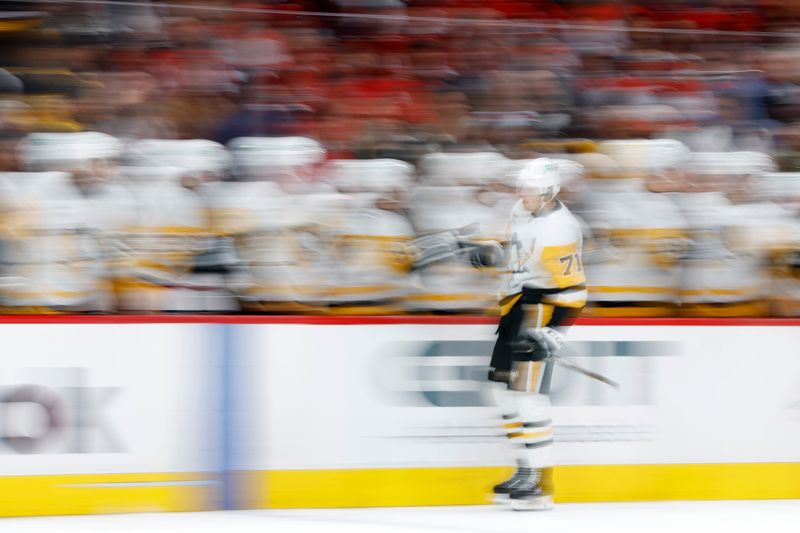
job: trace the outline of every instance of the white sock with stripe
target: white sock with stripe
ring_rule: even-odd
[[[548,395],[517,392],[518,397],[517,404],[522,424],[522,429],[509,435],[510,439],[522,452],[528,465],[536,470],[553,466],[552,447],[554,441],[551,415],[550,400]]]
[[[503,428],[511,446],[514,458],[519,468],[543,468],[553,466],[552,456],[553,430],[550,414],[550,404],[549,397],[545,395],[510,390],[502,383],[493,384],[493,396],[501,411]]]

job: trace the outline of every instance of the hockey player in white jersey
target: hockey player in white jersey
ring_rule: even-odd
[[[772,203],[773,219],[778,218],[781,227],[771,229],[771,238],[763,244],[770,244],[768,251],[768,261],[770,277],[770,310],[772,315],[795,317],[800,316],[800,173],[788,172],[778,172],[763,174],[754,184],[760,192],[763,199]]]
[[[339,314],[379,314],[402,313],[404,301],[411,288],[409,272],[414,260],[414,252],[411,243],[414,238],[414,231],[404,213],[406,206],[406,196],[413,174],[413,167],[409,164],[395,159],[372,159],[368,160],[335,160],[330,162],[325,172],[330,182],[350,198],[350,205],[339,227],[335,229],[332,246],[337,267],[334,276],[336,285],[330,289],[330,303],[332,312]]]
[[[496,194],[492,189],[500,185],[511,162],[500,154],[492,152],[470,153],[438,153],[426,155],[420,162],[424,178],[422,184],[414,189],[411,196],[410,220],[420,238],[416,243],[421,249],[422,259],[416,262],[415,273],[419,280],[420,290],[409,298],[409,311],[490,312],[494,311],[494,298],[499,287],[499,276],[494,268],[475,269],[469,253],[452,253],[468,242],[470,250],[477,244],[501,241],[507,212],[500,214],[497,209],[498,198],[486,198]]]
[[[94,261],[98,254],[96,243],[88,234],[83,199],[72,183],[69,172],[16,172],[0,173],[0,207],[3,222],[1,231],[3,269],[0,278],[0,300],[6,312],[47,314],[55,312],[84,310],[92,307],[98,294],[98,278]]]
[[[233,287],[239,296],[244,310],[251,311],[312,313],[327,310],[327,302],[335,283],[336,266],[330,246],[331,237],[346,212],[348,198],[316,178],[317,168],[325,158],[326,152],[319,143],[309,138],[295,137],[278,138],[249,137],[233,139],[228,144],[233,156],[236,181],[218,183],[209,193],[211,217],[216,230],[231,237],[241,262],[240,274]]]
[[[599,144],[600,153],[584,154],[580,159],[587,169],[586,201],[575,210],[590,228],[593,239],[587,243],[586,272],[591,281],[586,315],[607,317],[644,316],[652,317],[676,315],[678,311],[680,279],[680,258],[687,239],[686,221],[668,194],[652,192],[648,187],[652,180],[660,180],[672,167],[679,166],[688,154],[686,147],[673,140],[633,140],[605,141]]]
[[[768,252],[777,242],[771,243],[780,232],[775,230],[782,225],[774,213],[778,206],[765,203],[753,203],[747,183],[774,168],[774,163],[768,155],[757,152],[722,152],[718,153],[692,153],[686,168],[691,177],[692,188],[674,196],[691,226],[691,245],[683,264],[681,295],[681,314],[690,317],[739,317],[762,316],[768,312],[769,280],[766,268]]]
[[[138,202],[138,215],[135,223],[117,235],[119,245],[124,253],[117,272],[117,296],[120,309],[131,311],[227,311],[237,309],[236,303],[226,289],[227,279],[222,273],[234,260],[227,251],[225,236],[214,232],[209,219],[207,191],[211,183],[223,177],[230,164],[230,156],[223,146],[208,140],[166,140],[153,139],[138,141],[130,146],[126,159],[132,166],[122,169],[128,180],[127,186]]]
[[[73,311],[110,311],[113,307],[109,234],[129,224],[135,216],[136,207],[135,200],[119,183],[115,161],[122,149],[118,140],[106,134],[95,132],[76,133],[33,133],[26,137],[20,148],[21,158],[27,170],[38,171],[28,179],[21,173],[12,179],[14,195],[21,201],[16,207],[20,213],[27,211],[23,225],[34,234],[32,239],[19,239],[20,246],[9,247],[13,257],[6,258],[28,281],[32,290],[14,292],[10,300],[11,305]],[[32,200],[38,202],[41,208],[30,210],[24,204]]]
[[[542,158],[531,161],[520,170],[518,180],[519,200],[513,208],[508,228],[506,281],[500,304],[501,316],[496,344],[492,355],[489,379],[493,382],[495,397],[503,413],[503,426],[515,452],[518,469],[511,479],[494,487],[496,501],[508,500],[515,510],[535,510],[551,508],[553,491],[551,451],[553,440],[548,393],[552,364],[549,360],[564,344],[564,329],[571,319],[578,315],[585,304],[587,296],[582,260],[582,233],[578,221],[557,198],[560,186],[560,166],[556,160]]]

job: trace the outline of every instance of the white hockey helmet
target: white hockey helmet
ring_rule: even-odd
[[[222,174],[227,170],[230,164],[231,157],[225,147],[213,141],[202,139],[172,140],[153,139],[147,139],[134,142],[129,148],[126,159],[131,166],[152,167],[159,167],[164,166],[184,169],[187,172],[206,172],[216,174]]]
[[[524,191],[537,193],[548,201],[550,201],[555,198],[560,190],[561,184],[561,166],[558,160],[547,158],[537,158],[526,164],[519,172],[517,179],[517,188],[520,193]]]
[[[560,186],[565,187],[575,182],[582,180],[585,176],[585,169],[579,161],[575,159],[565,157],[561,159],[555,159],[559,168],[558,172],[560,181]]]
[[[464,153],[433,153],[423,156],[418,163],[426,184],[444,186],[459,186],[468,185],[481,186],[502,181],[503,177],[511,163],[504,155],[494,152],[468,152]]]
[[[261,179],[275,172],[308,170],[326,159],[326,150],[320,143],[312,139],[303,137],[240,137],[230,140],[227,145],[233,156],[236,173],[243,177]]]
[[[345,192],[369,192],[382,193],[401,190],[408,190],[411,184],[414,171],[414,167],[408,163],[393,159],[371,159],[353,160],[337,159],[329,162],[326,167],[326,173],[329,179],[338,190]]]
[[[578,154],[552,154],[560,156],[558,159],[548,158],[558,165],[559,182],[559,186],[562,187],[574,182],[579,181],[586,177],[586,170],[577,157]],[[507,172],[504,183],[512,187],[518,187],[519,183],[519,177],[522,170],[535,159],[512,160],[507,168]]]
[[[21,158],[27,168],[33,169],[56,170],[63,170],[72,169],[83,166],[94,160],[112,160],[118,157],[122,151],[122,146],[119,140],[104,133],[87,131],[74,133],[30,133],[21,144],[20,149]]]
[[[656,173],[667,169],[680,167],[690,155],[689,149],[681,142],[671,139],[635,139],[631,140],[611,140],[601,142],[598,146],[600,153],[611,156],[619,165],[624,177],[632,173]]]

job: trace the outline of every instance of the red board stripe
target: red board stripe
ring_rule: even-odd
[[[498,317],[471,316],[340,316],[258,315],[121,315],[0,315],[0,324],[198,324],[207,323],[230,324],[301,324],[324,325],[386,325],[409,324],[438,325],[488,325],[497,323]],[[800,318],[579,318],[576,325],[587,326],[800,326]]]

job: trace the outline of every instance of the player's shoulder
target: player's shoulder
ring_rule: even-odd
[[[559,225],[572,230],[580,227],[580,222],[577,216],[570,211],[567,206],[562,203],[559,203],[554,210],[549,213],[547,217],[552,217],[552,223],[555,225]]]
[[[554,243],[568,243],[579,239],[582,234],[581,224],[577,217],[564,205],[560,203],[557,207],[545,216],[545,223],[541,238]]]

